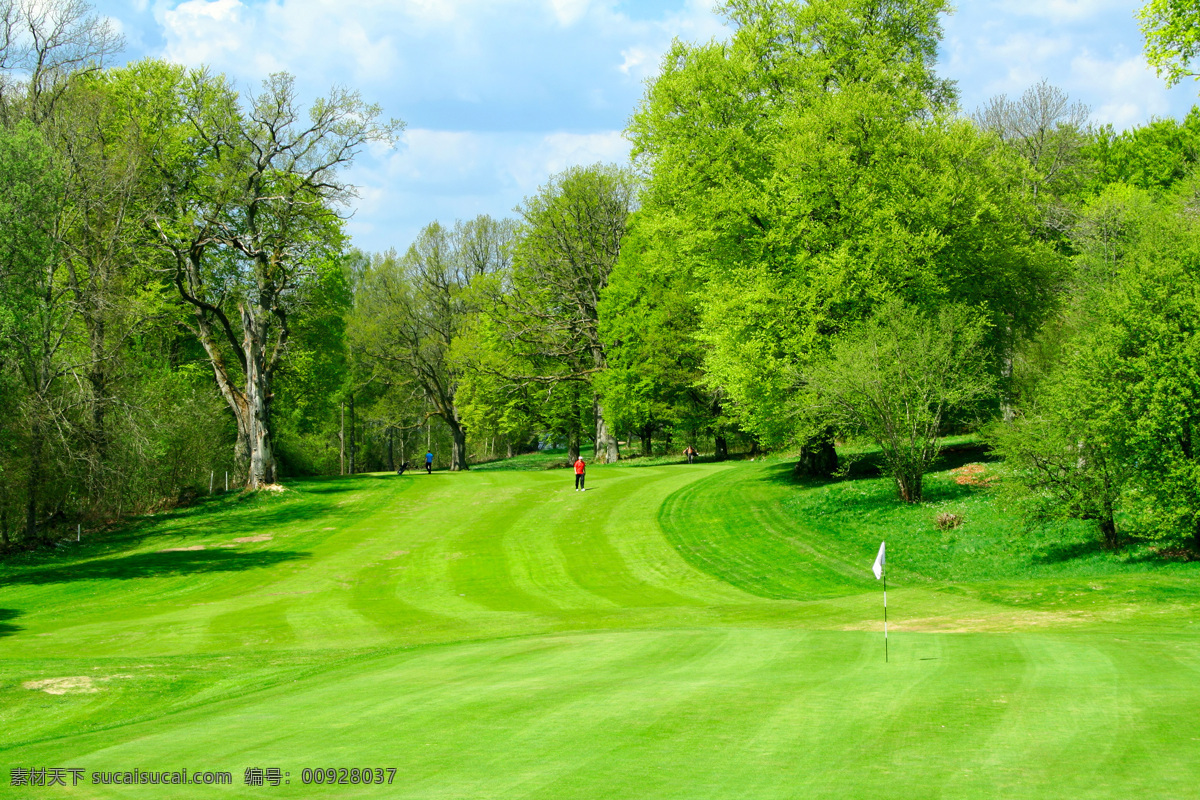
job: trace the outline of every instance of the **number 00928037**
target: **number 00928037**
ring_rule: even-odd
[[[338,768],[328,767],[326,768],[304,768],[301,773],[301,783],[306,784],[339,784],[343,785],[374,784],[393,784],[397,768]]]

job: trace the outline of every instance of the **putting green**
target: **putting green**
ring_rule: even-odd
[[[947,585],[905,572],[890,590],[890,662],[883,663],[879,587],[867,571],[874,554],[863,537],[844,537],[788,510],[797,493],[830,491],[786,484],[770,464],[592,468],[588,493],[574,493],[566,471],[367,476],[297,483],[284,495],[242,501],[226,498],[145,524],[112,546],[85,545],[68,556],[0,566],[0,795],[93,797],[682,798],[1193,797],[1200,772],[1200,644],[1196,570]],[[91,785],[92,771],[230,771],[232,786]],[[305,769],[394,768],[391,785],[302,785]],[[11,768],[81,768],[85,779],[75,788],[12,788]],[[244,786],[246,768],[279,768],[290,784]]]

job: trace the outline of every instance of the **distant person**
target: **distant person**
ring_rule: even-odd
[[[428,475],[432,473],[433,458],[433,453],[430,451],[425,454],[425,464]]]
[[[688,463],[691,464],[693,463],[694,459],[698,454],[698,452],[693,446],[689,445],[685,450],[684,453],[687,458]]]
[[[405,461],[399,465],[396,470],[396,475],[402,475],[406,470],[410,468],[410,463],[407,461]]]
[[[584,491],[585,473],[586,465],[582,457],[578,457],[574,464],[575,478],[575,487],[576,491]]]

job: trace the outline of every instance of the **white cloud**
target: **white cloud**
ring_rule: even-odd
[[[242,20],[243,5],[237,0],[189,0],[161,14],[168,43],[165,55],[169,59],[192,65],[222,62],[229,54],[239,52],[248,36]]]
[[[556,132],[544,133],[495,133],[417,129],[405,131],[396,150],[365,154],[347,177],[360,187],[356,216],[349,226],[359,246],[374,250],[407,248],[422,226],[436,219],[445,223],[486,213],[497,217],[514,216],[514,208],[526,197],[536,193],[549,177],[572,166],[628,161],[629,145],[618,130],[589,133]]]
[[[651,65],[652,53],[648,48],[637,46],[622,51],[623,63],[617,68],[626,75],[633,74],[637,75],[646,73]]]
[[[1107,59],[1098,58],[1085,50],[1071,61],[1071,84],[1078,89],[1078,94],[1104,98],[1093,109],[1093,119],[1100,123],[1112,123],[1118,130],[1147,121],[1150,117],[1166,114],[1169,107],[1169,97],[1161,81],[1141,56]]]
[[[550,0],[550,5],[556,19],[564,27],[573,25],[581,19],[588,10],[589,0]]]

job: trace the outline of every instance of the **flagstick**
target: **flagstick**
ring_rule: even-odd
[[[886,584],[886,569],[885,565],[881,571],[883,579],[884,617],[885,651],[885,663],[888,663],[888,646],[887,623],[887,607]]]

